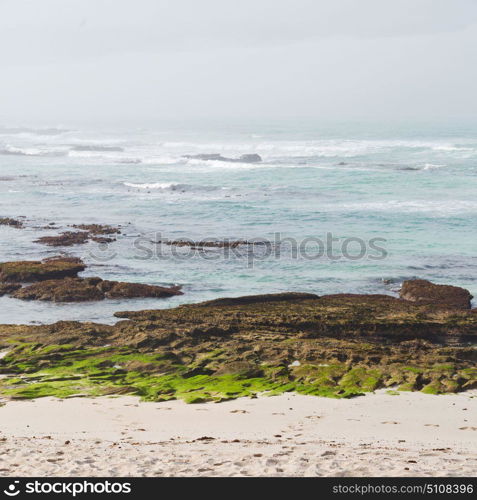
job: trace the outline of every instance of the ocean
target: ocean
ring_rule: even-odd
[[[396,295],[403,279],[419,278],[466,287],[477,297],[477,263],[475,225],[477,210],[477,127],[468,125],[366,124],[351,123],[330,125],[281,121],[274,123],[157,126],[144,128],[24,128],[0,127],[0,217],[25,217],[25,230],[0,225],[0,261],[39,259],[63,253],[83,258],[88,265],[84,275],[132,282],[183,286],[184,295],[166,299],[107,300],[100,302],[68,304],[29,302],[0,297],[0,323],[48,323],[59,320],[114,322],[114,311],[169,307],[221,297],[302,290],[319,294],[342,293],[382,293]],[[56,234],[82,222],[121,225],[122,232],[117,241],[106,246],[93,243],[65,248],[52,248],[34,242],[37,237]],[[157,243],[166,240],[200,241],[207,238],[260,242],[234,249],[178,247]],[[247,154],[259,154],[261,162],[234,161]],[[207,154],[222,155],[214,160],[196,156]],[[52,222],[59,229],[43,229]]]

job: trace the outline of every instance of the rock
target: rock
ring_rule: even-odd
[[[184,155],[184,158],[191,159],[196,159],[206,161],[221,161],[225,162],[246,163],[258,163],[262,161],[261,155],[255,154],[244,154],[237,158],[233,158],[225,157],[220,154],[204,154],[188,155]]]
[[[20,229],[24,227],[24,225],[22,221],[16,219],[10,218],[0,218],[0,225],[4,225]]]
[[[73,225],[74,228],[86,231],[91,235],[102,235],[119,234],[121,233],[120,229],[109,225],[97,224],[80,224],[78,225]]]
[[[109,243],[115,241],[116,238],[104,236],[105,235],[119,234],[121,231],[117,228],[108,225],[92,224],[81,224],[71,226],[82,231],[68,231],[56,236],[45,236],[35,240],[35,242],[51,246],[69,246],[83,244],[91,240],[100,243]]]
[[[262,159],[260,155],[256,154],[244,154],[240,156],[239,160],[240,162],[249,163],[258,163],[262,161]]]
[[[180,246],[196,248],[235,248],[242,245],[247,245],[264,244],[259,242],[249,242],[245,240],[225,240],[209,241],[175,240],[170,241],[168,240],[162,240],[158,243],[163,243],[172,246]]]
[[[178,286],[168,288],[159,286],[143,284],[123,282],[103,281],[98,286],[104,293],[106,298],[160,298],[183,294]]]
[[[83,271],[86,267],[82,260],[78,258],[66,257],[54,257],[40,261],[21,261],[0,263],[0,282],[32,282],[55,279],[60,279],[68,277],[76,277],[79,272]]]
[[[33,284],[17,290],[12,295],[12,297],[24,300],[34,300],[58,302],[76,302],[95,301],[116,298],[145,298],[147,297],[158,298],[168,297],[182,294],[178,287],[167,288],[158,286],[102,280],[101,278],[95,277],[93,278],[72,278],[49,280]]]
[[[426,280],[412,280],[404,281],[399,295],[402,299],[422,304],[431,304],[453,308],[462,309],[470,309],[472,296],[466,289],[454,286],[446,285],[438,285]]]
[[[0,297],[4,295],[9,294],[17,290],[17,289],[21,288],[21,285],[16,283],[0,283]]]
[[[467,310],[437,308],[433,305],[421,304],[384,295],[342,294],[318,297],[299,294],[285,293],[234,299],[230,306],[220,301],[179,306],[174,308],[115,314],[132,319],[105,325],[68,321],[47,325],[0,325],[0,348],[10,350],[0,363],[1,391],[12,397],[64,396],[65,386],[57,385],[58,378],[52,378],[51,370],[59,366],[61,379],[75,381],[70,394],[97,394],[115,388],[134,388],[143,399],[157,401],[181,398],[188,402],[224,400],[267,393],[271,395],[292,391],[317,396],[351,397],[384,387],[398,387],[402,390],[422,390],[429,393],[455,392],[474,387],[477,382],[477,352],[474,347],[477,339],[477,316]],[[98,278],[59,281],[96,288],[104,294],[115,286]],[[20,377],[27,372],[33,377]]]
[[[104,300],[104,294],[97,288],[95,279],[66,278],[57,280],[47,280],[24,287],[14,292],[11,297],[24,300],[33,300],[59,302],[78,302]]]
[[[86,243],[89,238],[89,234],[85,232],[76,232],[68,231],[56,236],[47,236],[41,237],[34,242],[44,244],[50,246],[71,246]]]
[[[289,301],[291,302],[303,300],[317,299],[320,297],[315,294],[299,292],[283,292],[285,293],[268,294],[248,296],[244,296],[232,298],[222,298],[204,302],[197,304],[204,307],[217,306],[229,306],[238,305],[253,304],[282,301]]]

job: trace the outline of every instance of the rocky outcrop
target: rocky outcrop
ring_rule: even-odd
[[[432,394],[462,391],[477,386],[477,352],[473,346],[477,339],[477,315],[467,310],[440,308],[387,296],[342,294],[317,297],[311,294],[285,293],[227,299],[158,310],[117,313],[118,317],[131,318],[109,325],[75,322],[63,322],[40,326],[0,325],[0,349],[8,347],[9,355],[0,360],[0,395],[21,398],[91,394],[131,393],[148,400],[160,401],[181,398],[188,402],[218,401],[266,393],[270,395],[293,391],[303,394],[337,397],[350,397],[381,388],[421,391]],[[112,290],[111,284],[96,278],[78,280],[78,286]]]
[[[86,243],[89,239],[88,233],[84,232],[76,232],[68,231],[55,236],[44,236],[39,238],[34,242],[44,244],[50,246],[58,247],[60,246],[67,247]]]
[[[227,298],[220,298],[196,304],[201,307],[220,306],[229,306],[251,304],[259,304],[277,302],[292,302],[303,300],[311,300],[320,298],[316,294],[297,292],[281,292],[283,293],[256,295]]]
[[[255,154],[244,154],[237,158],[233,158],[225,157],[220,154],[203,154],[189,155],[185,155],[184,158],[191,159],[196,159],[206,161],[219,161],[237,163],[258,163],[262,161],[261,155]]]
[[[0,225],[4,225],[20,229],[24,227],[23,221],[16,219],[5,217],[1,218],[0,219]]]
[[[59,235],[49,236],[44,236],[34,241],[37,243],[44,244],[49,246],[60,247],[60,246],[65,247],[76,245],[83,244],[91,240],[100,243],[109,243],[115,241],[115,238],[110,236],[122,232],[117,228],[108,225],[92,224],[81,224],[71,226],[81,231],[68,231],[64,232]]]
[[[21,261],[0,263],[0,282],[12,282],[10,283],[32,282],[70,277],[76,277],[79,272],[83,271],[86,267],[82,260],[78,258],[68,257],[54,257],[38,261]]]
[[[7,295],[15,291],[20,288],[21,288],[21,284],[13,283],[0,283],[0,297],[6,295]]]
[[[233,240],[209,240],[195,241],[187,239],[182,240],[162,240],[157,242],[163,244],[174,246],[184,247],[199,248],[234,248],[245,245],[265,245],[265,242],[261,241]]]
[[[100,224],[79,224],[77,225],[73,225],[72,227],[88,232],[91,235],[104,235],[119,234],[122,232],[119,228],[108,225]]]
[[[446,285],[438,285],[426,280],[415,279],[403,282],[400,292],[400,298],[421,304],[432,304],[438,306],[461,309],[470,309],[472,296],[466,289],[454,286]]]
[[[12,297],[24,300],[34,300],[58,302],[76,302],[95,301],[107,299],[124,298],[163,298],[175,295],[181,295],[180,287],[172,287],[170,288],[150,285],[103,280],[97,277],[90,278],[69,278],[57,280],[49,280],[40,282],[18,289],[12,293]]]

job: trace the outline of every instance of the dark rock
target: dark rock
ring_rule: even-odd
[[[24,226],[23,222],[17,219],[9,218],[0,218],[0,225],[4,225],[20,229],[24,227]]]
[[[123,282],[103,281],[98,286],[104,293],[106,298],[160,298],[183,294],[178,286],[168,288],[159,286],[143,284]]]
[[[193,159],[204,160],[206,161],[211,160],[215,160],[226,161],[226,159],[220,154],[196,154],[194,155],[184,155],[184,158]]]
[[[429,281],[416,279],[418,280],[412,280],[404,281],[400,293],[400,298],[410,301],[422,304],[431,304],[453,308],[464,309],[470,309],[472,296],[466,289],[454,286],[446,285],[436,285]]]
[[[241,155],[239,159],[240,162],[249,163],[258,163],[262,161],[262,159],[260,155],[256,154],[243,154],[245,155]]]
[[[97,243],[111,243],[117,240],[115,238],[100,236],[94,236],[90,238],[91,240]]]
[[[166,240],[158,242],[173,246],[180,246],[196,248],[235,248],[242,245],[247,245],[264,244],[261,242],[249,242],[245,240],[222,240],[210,241],[206,240],[202,241],[184,240]]]
[[[200,303],[198,305],[203,307],[218,306],[227,306],[273,302],[284,301],[289,301],[291,302],[303,300],[317,299],[320,297],[315,294],[299,292],[284,292],[282,293],[245,296],[230,298],[224,298],[216,299]]]
[[[15,291],[20,288],[21,288],[21,284],[13,283],[0,283],[0,297],[4,295],[9,294]]]
[[[193,159],[197,159],[205,161],[217,161],[241,163],[258,163],[262,161],[261,155],[255,154],[244,154],[237,158],[233,158],[225,157],[220,154],[202,154],[188,155],[184,155],[184,158]]]
[[[115,238],[106,235],[117,234],[121,232],[119,229],[108,225],[92,224],[81,224],[71,226],[82,231],[68,231],[56,236],[45,236],[35,240],[35,242],[55,247],[62,246],[70,246],[83,244],[91,240],[100,243],[109,243],[115,241]]]
[[[74,228],[86,231],[92,235],[102,235],[119,234],[121,233],[120,229],[109,225],[97,224],[80,224],[78,225],[73,225]]]
[[[86,267],[81,259],[69,257],[54,257],[40,261],[21,261],[0,263],[0,282],[32,282],[55,279],[60,279],[68,277],[76,277],[79,272],[83,271]]]
[[[103,300],[106,298],[160,298],[183,294],[178,287],[167,288],[158,286],[102,280],[101,278],[96,277],[92,278],[72,278],[49,280],[30,285],[15,291],[11,296],[15,298],[25,300],[34,300],[58,302],[79,302]]]
[[[76,278],[67,278],[58,280],[48,280],[33,284],[22,288],[13,293],[11,297],[24,300],[34,300],[60,302],[79,302],[100,300],[104,299],[104,295],[96,286],[95,280]]]
[[[76,232],[68,231],[56,236],[47,236],[41,237],[34,242],[38,243],[45,244],[45,245],[58,247],[59,246],[70,246],[87,243],[89,237],[88,233],[84,232]]]

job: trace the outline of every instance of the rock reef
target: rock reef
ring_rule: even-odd
[[[0,348],[10,349],[0,361],[0,395],[18,398],[49,396],[67,397],[76,395],[135,394],[146,400],[157,401],[180,398],[187,402],[218,401],[260,394],[272,395],[292,391],[300,393],[341,398],[354,396],[383,387],[393,390],[418,390],[432,394],[461,391],[477,387],[477,314],[458,306],[422,303],[381,295],[363,295],[343,294],[324,296],[302,293],[284,293],[221,299],[167,309],[116,313],[117,318],[126,318],[113,325],[101,325],[92,323],[64,322],[41,326],[0,325]]]
[[[18,299],[27,300],[34,300],[58,302],[81,302],[120,298],[163,298],[182,294],[179,287],[164,287],[151,285],[103,280],[97,277],[89,278],[69,278],[57,280],[47,280],[14,290],[11,296]]]
[[[68,247],[70,246],[84,244],[89,241],[94,241],[100,243],[109,243],[115,241],[115,238],[111,235],[119,234],[121,233],[120,229],[108,225],[92,224],[82,224],[71,226],[81,231],[65,231],[59,235],[49,236],[44,236],[39,238],[34,242],[56,247]]]
[[[163,298],[182,294],[180,286],[166,287],[145,284],[111,281],[97,277],[79,278],[78,273],[85,270],[86,266],[81,259],[70,257],[54,257],[41,261],[24,261],[0,263],[0,296],[8,294],[17,299],[59,302],[81,302],[120,298]],[[25,283],[33,283],[28,285],[21,286]]]
[[[76,277],[79,272],[83,271],[86,267],[82,260],[78,258],[68,257],[53,257],[39,261],[17,261],[0,263],[0,282],[11,282],[15,283],[40,281],[54,279],[60,279],[70,277]]]

